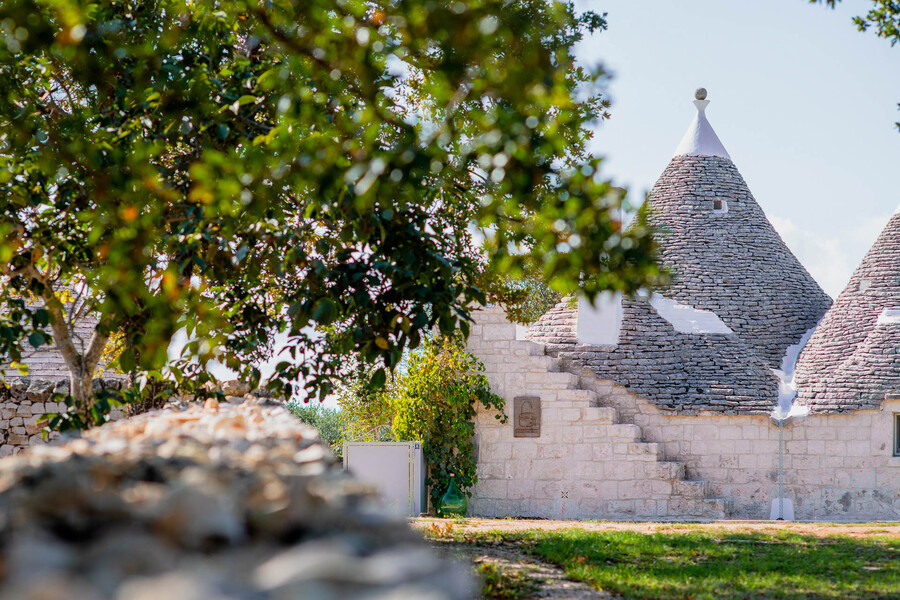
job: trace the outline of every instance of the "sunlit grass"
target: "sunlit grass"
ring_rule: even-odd
[[[786,532],[773,533],[710,531],[692,531],[689,527],[681,531],[661,533],[615,532],[594,532],[577,529],[515,533],[493,532],[466,537],[470,543],[503,540],[516,543],[526,551],[561,567],[569,578],[630,599],[650,600],[705,599],[830,599],[839,600],[900,598],[900,539],[885,537],[854,538],[837,535],[825,537],[807,536]]]

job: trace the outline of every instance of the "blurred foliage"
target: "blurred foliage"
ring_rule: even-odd
[[[532,270],[526,272],[520,277],[494,277],[487,289],[491,290],[491,297],[503,305],[509,319],[524,326],[535,322],[562,299],[562,295],[545,282],[539,273]]]
[[[503,411],[505,404],[501,397],[492,393],[481,362],[474,356],[466,352],[460,334],[450,336],[430,338],[425,341],[421,349],[411,354],[406,373],[398,377],[391,403],[393,410],[393,431],[399,441],[421,441],[427,470],[426,480],[432,505],[437,507],[448,486],[452,475],[461,492],[471,497],[470,489],[477,481],[473,439],[476,403],[497,411],[496,418],[504,424],[507,418]]]
[[[217,0],[6,0],[0,4],[0,234],[1,303],[0,353],[18,360],[25,340],[35,347],[52,342],[42,329],[48,324],[73,376],[73,397],[89,412],[92,378],[111,333],[121,332],[123,343],[116,364],[136,382],[165,377],[200,385],[209,377],[206,366],[214,357],[255,387],[261,375],[252,363],[271,354],[274,335],[287,332],[290,359],[279,363],[269,389],[288,396],[301,384],[311,398],[328,395],[346,354],[355,353],[364,364],[379,364],[369,383],[381,387],[406,350],[420,345],[424,331],[467,332],[470,306],[488,301],[478,282],[484,271],[519,278],[530,263],[558,293],[634,290],[661,281],[646,215],[638,211],[627,231],[623,226],[624,192],[600,176],[600,162],[585,152],[591,125],[605,116],[608,104],[598,92],[605,76],[600,66],[575,64],[574,47],[585,35],[606,29],[605,17],[547,0],[372,1],[368,0]],[[73,317],[90,312],[100,318],[94,337],[80,348],[71,337]],[[183,327],[190,339],[180,360],[169,364],[166,351],[173,334]],[[81,294],[73,310],[59,298],[63,287],[75,286]],[[42,301],[43,309],[17,303],[19,298]]]
[[[395,378],[391,373],[382,387],[375,389],[368,385],[377,366],[358,364],[353,371],[353,375],[342,380],[336,390],[337,401],[341,411],[341,420],[345,438],[349,441],[387,442],[396,441],[392,430],[393,410],[391,404],[391,398],[395,390]]]
[[[291,401],[287,406],[290,412],[296,416],[302,421],[316,428],[321,438],[332,450],[338,459],[342,460],[342,448],[345,437],[344,428],[341,411],[337,409],[325,406],[314,401],[305,403],[300,401]]]

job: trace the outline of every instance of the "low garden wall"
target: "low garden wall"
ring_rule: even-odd
[[[45,414],[65,412],[67,405],[50,401],[54,394],[68,392],[69,380],[53,380],[23,377],[6,383],[0,383],[0,457],[16,454],[30,446],[43,444],[47,442],[40,436],[44,426],[38,424]],[[122,385],[119,379],[107,378],[95,380],[95,388],[117,388]],[[122,418],[123,412],[115,409],[110,415],[112,420]],[[55,439],[58,435],[54,433],[47,439]]]
[[[160,598],[218,598],[240,600],[394,598],[452,600],[473,597],[467,569],[436,557],[404,521],[386,516],[374,502],[371,490],[345,473],[314,431],[273,400],[250,397],[227,404],[208,399],[203,406],[179,400],[171,407],[110,423],[76,438],[62,437],[57,443],[37,446],[0,461],[0,513],[5,516],[0,552],[0,600],[85,599],[150,600]]]

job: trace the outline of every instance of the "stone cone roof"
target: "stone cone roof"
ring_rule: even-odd
[[[699,411],[714,411],[732,414],[767,414],[773,409],[778,393],[778,380],[760,357],[735,334],[710,334],[700,335],[677,332],[645,299],[623,299],[623,320],[619,344],[612,346],[571,345],[567,347],[557,345],[554,353],[562,360],[589,370],[602,379],[608,379],[651,401],[661,410],[688,413]]]
[[[900,210],[893,216],[852,276],[849,283],[826,314],[799,357],[794,381],[798,389],[797,403],[809,406],[813,412],[841,412],[864,408],[878,408],[886,394],[900,393],[900,322],[884,317],[885,311],[900,308]]]
[[[746,413],[769,412],[778,402],[778,381],[771,370],[781,368],[787,350],[817,324],[832,302],[776,233],[703,114],[708,102],[698,97],[698,114],[676,153],[653,188],[649,201],[651,224],[657,228],[662,262],[674,273],[671,285],[658,293],[686,307],[714,313],[732,333],[687,333],[678,331],[646,301],[624,299],[619,342],[616,346],[579,345],[578,309],[564,300],[530,328],[529,339],[546,344],[548,351],[582,365],[648,399],[664,410],[711,410]]]
[[[713,311],[744,341],[752,346],[771,368],[780,368],[786,349],[799,341],[807,331],[815,326],[830,305],[831,300],[791,252],[767,219],[733,162],[723,157],[682,155],[673,158],[655,185],[650,197],[651,223],[658,228],[662,260],[673,272],[673,283],[661,293],[693,308]],[[714,201],[723,201],[721,210],[714,209]]]

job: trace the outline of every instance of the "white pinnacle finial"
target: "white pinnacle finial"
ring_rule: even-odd
[[[687,155],[692,156],[716,156],[730,159],[729,155],[713,130],[705,114],[705,110],[709,103],[707,99],[707,89],[700,87],[695,90],[695,99],[694,103],[698,112],[675,152],[675,156]]]

